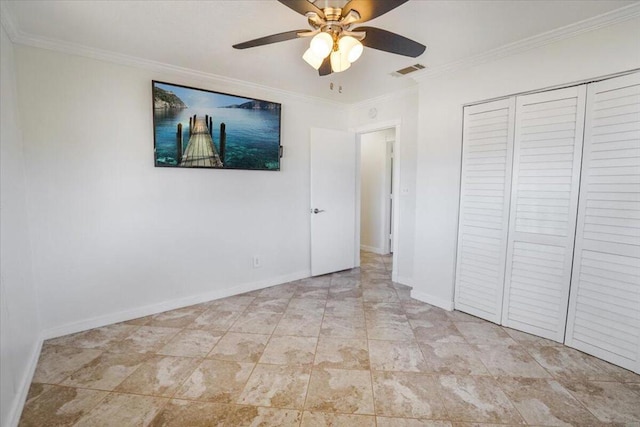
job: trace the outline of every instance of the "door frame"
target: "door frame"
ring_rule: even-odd
[[[391,232],[393,236],[392,243],[392,280],[397,282],[398,274],[398,258],[400,214],[400,172],[401,120],[399,119],[384,121],[372,123],[350,129],[355,133],[356,139],[356,190],[355,245],[356,251],[354,263],[356,267],[360,267],[360,248],[361,206],[361,135],[393,128],[395,129],[395,141],[393,142],[392,175],[392,188],[393,200],[391,212],[393,225],[392,223]]]

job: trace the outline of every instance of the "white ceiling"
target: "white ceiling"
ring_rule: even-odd
[[[232,44],[275,33],[308,28],[306,18],[274,0],[157,1],[153,0],[124,1],[54,0],[3,0],[4,8],[18,33],[25,39],[32,38],[77,45],[154,61],[285,90],[347,103],[363,100],[414,85],[414,81],[407,77],[397,78],[389,75],[393,71],[419,62],[433,69],[512,43],[620,8],[636,2],[621,0],[578,0],[463,1],[413,0],[366,24],[398,33],[427,45],[426,53],[415,59],[366,48],[361,58],[347,71],[321,77],[300,58],[308,46],[308,40],[300,39],[244,50],[233,50]],[[343,88],[343,93],[328,89],[331,82]]]

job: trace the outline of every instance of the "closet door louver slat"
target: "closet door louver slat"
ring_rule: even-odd
[[[502,320],[503,325],[561,342],[564,336],[571,271],[579,184],[584,118],[585,85],[518,97],[516,103],[513,172]]]
[[[630,75],[590,84],[588,88],[583,163],[575,251],[566,338],[565,344],[640,373],[640,73]]]
[[[508,99],[464,108],[463,150],[457,260],[456,270],[455,305],[457,309],[494,322],[499,322],[501,315],[510,188],[514,113],[515,108],[514,99]]]

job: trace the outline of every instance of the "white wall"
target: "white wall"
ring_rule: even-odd
[[[615,25],[602,28],[513,56],[434,79],[423,80],[420,85],[420,106],[416,202],[416,235],[413,285],[415,298],[451,309],[453,298],[462,130],[462,104],[553,86],[628,70],[640,67],[640,19],[636,18]]]
[[[399,157],[399,183],[400,193],[396,198],[398,205],[400,227],[396,236],[398,247],[396,264],[394,268],[397,281],[404,284],[410,284],[412,280],[414,264],[415,208],[415,188],[418,122],[418,93],[417,87],[387,96],[373,99],[351,106],[349,113],[349,127],[356,130],[396,121],[400,122],[400,131],[396,136],[396,143],[400,144],[400,149],[394,154]],[[373,107],[376,111],[376,116],[372,118],[369,113]]]
[[[21,407],[32,374],[31,369],[34,359],[38,354],[40,340],[36,292],[33,281],[25,192],[25,175],[22,138],[20,132],[16,101],[16,89],[13,46],[6,33],[4,27],[0,27],[0,142],[0,342],[0,425],[9,425],[16,416]]]
[[[385,246],[385,239],[388,240],[389,228],[389,195],[391,190],[390,167],[388,160],[387,140],[392,141],[395,128],[362,134],[360,140],[361,210],[361,228],[360,239],[361,249],[381,254],[388,253],[388,244]]]
[[[29,221],[32,233],[35,280],[42,302],[41,314],[46,336],[53,336],[154,312],[308,276],[310,267],[309,204],[309,129],[331,123],[337,128],[346,129],[346,113],[340,106],[266,90],[112,64],[86,58],[22,46],[16,49],[19,95],[29,192]],[[282,142],[285,152],[281,172],[155,168],[153,164],[151,79],[282,102]],[[251,265],[252,255],[261,255],[262,267],[254,270]]]

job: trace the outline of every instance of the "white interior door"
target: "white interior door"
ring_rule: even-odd
[[[328,129],[312,128],[310,141],[311,201],[310,211],[311,221],[311,274],[315,276],[352,268],[355,264],[356,184],[356,146],[354,133]]]
[[[640,373],[640,73],[636,73],[588,85],[582,177],[571,290],[566,338],[565,344]]]
[[[520,330],[560,342],[564,341],[564,335],[572,265],[582,148],[586,85],[573,87],[517,97],[516,110],[513,171],[502,324]]]
[[[464,108],[463,151],[455,294],[455,308],[496,323],[500,322],[501,317],[509,210],[515,102],[513,98],[468,107]]]

